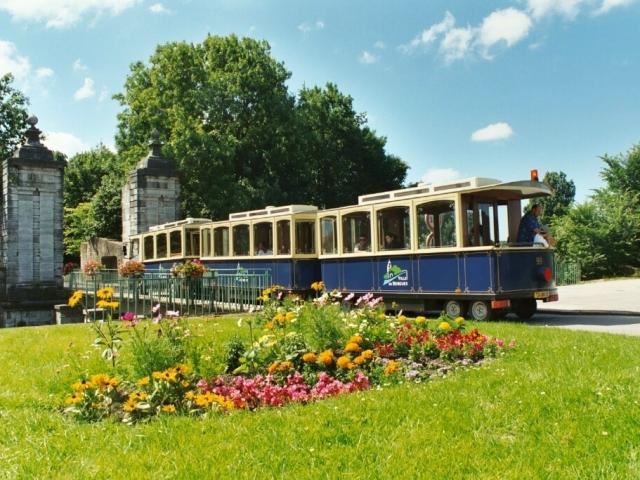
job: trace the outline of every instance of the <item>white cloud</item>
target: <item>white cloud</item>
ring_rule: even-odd
[[[91,97],[95,95],[94,85],[94,81],[88,77],[84,79],[83,85],[74,93],[74,99],[78,101],[79,100],[83,100]]]
[[[489,16],[485,17],[480,27],[479,36],[479,41],[488,48],[499,42],[504,41],[508,47],[512,46],[527,36],[532,26],[532,21],[526,14],[519,10],[512,8],[505,8],[507,9],[493,11]]]
[[[80,58],[79,58],[75,60],[73,64],[73,70],[77,72],[81,71],[85,71],[89,68],[87,66],[83,64]]]
[[[548,15],[557,14],[569,19],[574,19],[578,14],[582,5],[589,0],[527,0],[528,7],[531,14],[535,19],[539,19]]]
[[[512,136],[514,132],[509,124],[504,122],[499,122],[497,123],[491,124],[472,133],[471,140],[476,142],[493,141],[506,139]]]
[[[461,178],[461,174],[457,170],[450,168],[435,168],[431,169],[428,169],[422,177],[422,182],[435,184],[449,182]]]
[[[385,44],[384,42],[379,40],[374,43],[374,47],[378,49],[385,49]]]
[[[447,63],[464,58],[470,50],[475,32],[469,27],[464,28],[455,28],[450,30],[445,34],[440,46],[440,50],[444,56]]]
[[[36,78],[38,79],[42,79],[52,77],[54,74],[54,70],[50,68],[46,67],[41,67],[36,70]]]
[[[149,7],[149,9],[152,13],[157,14],[168,14],[172,12],[161,3],[155,3]]]
[[[0,9],[9,13],[14,21],[44,22],[48,28],[67,28],[77,23],[86,16],[96,17],[104,13],[116,15],[140,2],[140,0],[0,0]]]
[[[16,80],[20,81],[25,80],[30,71],[31,67],[29,60],[27,57],[19,55],[16,46],[12,42],[0,40],[0,76],[1,76],[7,73],[12,73]]]
[[[594,12],[595,15],[598,15],[606,13],[612,9],[618,7],[625,6],[629,5],[636,0],[603,0],[601,6],[596,10]]]
[[[364,64],[373,64],[377,62],[378,62],[379,58],[378,56],[367,51],[363,51],[361,55],[359,57],[359,61]]]
[[[405,53],[410,53],[420,47],[439,44],[439,51],[447,63],[462,59],[473,54],[478,54],[487,59],[491,58],[491,48],[503,42],[509,48],[527,36],[532,27],[532,21],[526,13],[513,7],[494,11],[484,18],[479,26],[456,27],[456,19],[448,10],[445,14],[443,20],[424,30],[407,44],[399,48]]]
[[[46,132],[45,135],[44,144],[51,150],[59,151],[70,157],[82,151],[87,150],[88,147],[78,138],[72,134],[64,132]]]
[[[299,25],[297,27],[301,32],[306,33],[313,31],[316,31],[324,29],[325,25],[323,21],[319,20],[318,21],[311,23],[313,22],[304,22]]]
[[[448,11],[446,11],[444,19],[440,22],[426,29],[411,40],[409,44],[401,46],[401,50],[405,51],[405,53],[409,53],[417,47],[431,44],[440,36],[451,30],[455,25],[455,17]]]

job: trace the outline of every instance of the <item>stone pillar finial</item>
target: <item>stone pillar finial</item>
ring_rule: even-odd
[[[150,148],[150,154],[158,157],[162,155],[161,153],[162,143],[160,140],[160,135],[157,129],[154,129],[151,133],[149,144]]]
[[[41,132],[36,126],[38,122],[38,118],[35,115],[28,117],[27,122],[30,126],[26,132],[27,141],[27,145],[32,146],[41,146],[40,138]]]

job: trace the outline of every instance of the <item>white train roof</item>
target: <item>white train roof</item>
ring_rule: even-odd
[[[313,213],[317,212],[318,210],[317,206],[307,205],[290,205],[286,206],[268,206],[263,209],[242,212],[238,212],[229,214],[229,220],[249,219],[258,217],[269,216],[279,214]]]

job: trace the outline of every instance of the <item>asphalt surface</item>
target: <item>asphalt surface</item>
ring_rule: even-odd
[[[605,281],[591,282],[558,288],[560,298],[559,302],[538,303],[539,312],[527,323],[537,325],[549,326],[580,330],[640,336],[640,279],[622,279]]]

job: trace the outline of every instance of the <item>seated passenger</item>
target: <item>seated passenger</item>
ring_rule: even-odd
[[[402,248],[402,246],[394,233],[387,233],[384,237],[384,249],[388,250],[393,249],[397,249]]]
[[[368,240],[365,236],[360,236],[358,241],[354,248],[354,252],[366,252],[370,251],[370,248]]]
[[[272,251],[270,249],[266,248],[263,242],[259,242],[258,247],[256,253],[256,255],[260,256],[263,255],[271,255],[272,253]]]

